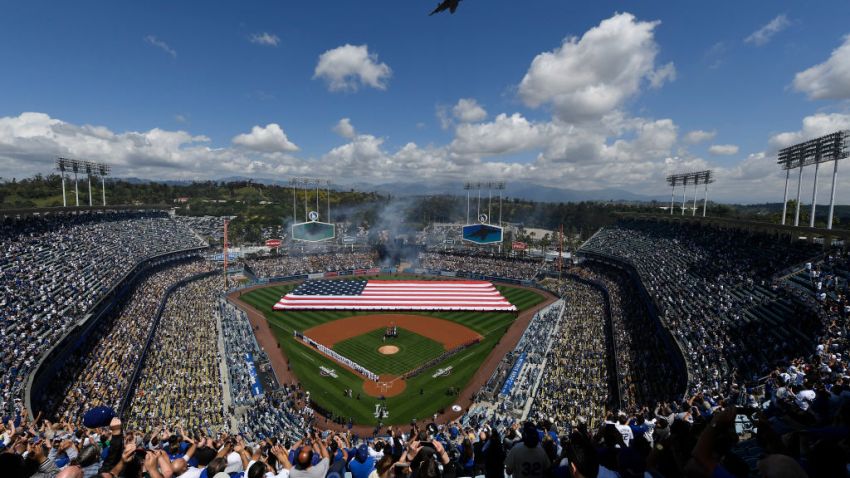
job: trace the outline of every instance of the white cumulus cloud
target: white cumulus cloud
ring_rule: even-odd
[[[738,145],[728,144],[717,144],[711,145],[708,149],[709,153],[716,155],[734,155],[738,153],[739,149]]]
[[[542,146],[546,138],[546,126],[532,123],[517,112],[510,116],[503,113],[499,115],[491,122],[479,124],[461,124],[457,127],[454,139],[450,146],[451,152],[462,155],[489,156],[507,154]]]
[[[812,139],[841,130],[850,129],[850,114],[832,113],[833,114],[819,113],[803,118],[801,131],[784,132],[774,135],[769,142],[772,147],[778,149]]]
[[[392,71],[387,64],[379,62],[377,54],[370,53],[367,45],[353,45],[348,44],[326,51],[320,55],[313,77],[324,79],[328,84],[330,91],[356,91],[362,86],[366,86],[381,90],[385,90],[387,86],[387,80],[392,76]]]
[[[356,131],[351,122],[349,118],[343,118],[334,126],[333,130],[335,133],[344,138],[353,139],[356,135]]]
[[[452,111],[455,118],[459,121],[465,123],[469,123],[483,121],[487,116],[487,112],[482,106],[478,104],[476,100],[472,98],[461,98],[453,108]]]
[[[793,83],[795,89],[808,95],[809,99],[843,99],[850,98],[850,35],[846,35],[842,45],[833,50],[828,60],[796,74]]]
[[[716,136],[716,132],[712,131],[698,130],[692,130],[685,134],[684,139],[685,142],[691,144],[696,144],[704,142],[712,139]]]
[[[232,139],[233,144],[255,151],[274,153],[272,152],[292,152],[300,150],[297,146],[289,140],[281,127],[275,123],[270,123],[264,127],[258,126],[254,126],[250,133],[240,134],[236,136]]]
[[[572,37],[565,39],[561,46],[552,51],[539,54],[534,59],[519,86],[519,95],[528,107],[537,107],[550,103],[560,119],[567,121],[598,118],[616,109],[640,91],[642,81],[647,81],[655,88],[675,77],[675,68],[672,62],[656,69],[655,61],[659,50],[654,38],[654,30],[661,22],[638,21],[631,13],[621,13],[608,18],[586,32],[580,38]]]

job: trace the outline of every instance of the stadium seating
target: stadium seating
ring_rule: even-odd
[[[583,245],[581,251],[620,259],[634,266],[646,288],[658,306],[659,315],[682,346],[690,374],[689,393],[706,392],[728,392],[734,384],[753,380],[765,375],[774,362],[803,351],[810,339],[798,333],[791,322],[800,320],[796,314],[783,315],[783,311],[802,311],[771,289],[774,274],[785,266],[797,263],[816,255],[816,250],[804,244],[783,244],[765,236],[744,236],[691,226],[658,224],[646,222],[629,222],[600,232]]]
[[[202,275],[211,267],[201,260],[162,266],[138,282],[126,302],[66,364],[49,406],[37,421],[25,415],[1,425],[4,466],[38,467],[46,477],[78,465],[90,476],[99,471],[128,476],[125,470],[145,470],[151,475],[196,477],[204,467],[208,477],[224,470],[262,477],[265,470],[283,478],[298,455],[295,442],[306,437],[317,444],[316,462],[301,467],[321,467],[323,454],[342,476],[362,472],[360,456],[383,478],[391,478],[393,465],[409,453],[414,476],[503,476],[523,448],[541,448],[546,461],[544,476],[570,476],[570,464],[600,470],[601,476],[710,476],[713,468],[737,476],[753,476],[763,456],[781,456],[812,476],[845,476],[847,463],[840,442],[850,424],[850,344],[847,332],[850,256],[837,250],[825,256],[809,244],[777,242],[772,238],[686,225],[628,221],[602,230],[580,249],[587,261],[567,269],[559,281],[544,264],[487,255],[422,253],[417,262],[421,268],[528,280],[550,275],[539,283],[564,299],[535,316],[510,354],[458,422],[377,429],[372,439],[332,430],[319,433],[320,419],[307,392],[295,383],[256,393],[245,354],[267,361],[246,315],[223,299],[221,276]],[[24,378],[47,345],[83,314],[141,258],[202,243],[187,226],[158,212],[25,220],[19,224],[3,223],[3,331],[5,388],[2,402],[14,418]],[[377,261],[371,254],[339,252],[248,261],[247,267],[260,278],[370,267]],[[129,390],[133,392],[121,426],[84,430],[77,422],[95,405],[118,409]],[[689,376],[684,394],[677,387],[666,332],[683,354]],[[429,460],[440,464],[442,472],[427,472]],[[157,452],[120,454],[124,447]],[[128,233],[143,244],[124,245]],[[345,425],[345,417],[332,417],[335,423]]]
[[[421,268],[432,270],[440,270],[461,272],[472,274],[529,280],[534,278],[543,267],[542,262],[523,259],[514,259],[496,256],[491,254],[426,252],[419,255],[418,261]]]
[[[193,233],[161,212],[124,212],[6,218],[0,223],[0,328],[0,349],[13,352],[5,354],[0,370],[2,381],[0,407],[6,414],[19,412],[25,378],[32,369],[41,353],[63,335],[70,325],[82,319],[103,294],[111,288],[142,259],[164,253],[205,245]]]

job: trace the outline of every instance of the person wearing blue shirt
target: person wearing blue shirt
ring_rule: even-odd
[[[348,465],[353,478],[368,478],[371,473],[375,470],[375,459],[370,455],[368,445],[364,443],[359,446],[356,451],[353,458]]]

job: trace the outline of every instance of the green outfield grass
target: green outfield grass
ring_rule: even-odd
[[[375,373],[380,375],[385,374],[400,375],[415,368],[419,365],[438,356],[445,351],[443,345],[435,341],[399,327],[399,336],[385,341],[383,339],[386,328],[382,327],[365,334],[345,340],[334,345],[332,349]],[[399,351],[391,356],[382,355],[377,349],[384,345],[393,345],[398,347]]]
[[[302,331],[327,322],[358,315],[374,315],[381,312],[362,311],[273,311],[272,306],[296,284],[265,287],[243,294],[241,299],[265,315],[289,362],[290,367],[304,387],[311,392],[311,398],[325,409],[345,418],[352,418],[358,424],[375,424],[374,409],[379,400],[362,393],[357,400],[357,392],[362,390],[363,379],[340,366],[335,362],[299,343],[293,337],[293,330]],[[452,386],[462,390],[515,319],[513,314],[497,312],[403,312],[451,320],[470,328],[484,337],[480,343],[454,355],[407,381],[407,387],[404,393],[384,400],[391,415],[383,424],[406,424],[413,418],[422,419],[454,404],[455,397],[446,393]],[[496,285],[502,294],[521,311],[533,307],[545,299],[543,295],[532,290],[502,285]],[[338,378],[321,376],[319,372],[320,365],[337,370]],[[435,378],[431,377],[436,369],[453,366],[451,375]],[[355,397],[347,399],[342,392],[347,389],[355,390]],[[389,363],[394,361],[397,355],[382,357]],[[401,279],[397,275],[385,279]]]

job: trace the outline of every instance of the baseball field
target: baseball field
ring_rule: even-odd
[[[410,312],[394,313],[343,311],[273,311],[272,306],[285,294],[299,284],[288,284],[255,289],[242,295],[241,300],[264,315],[289,363],[292,371],[317,404],[337,416],[361,425],[409,423],[411,419],[422,419],[447,408],[458,400],[452,390],[462,390],[481,366],[516,318],[514,314],[501,312]],[[381,376],[381,380],[391,384],[390,389],[378,389],[358,374],[293,337],[294,330],[301,332],[325,346]],[[530,289],[497,284],[498,289],[521,313],[546,300],[543,295]],[[412,378],[401,379],[402,374],[420,367],[430,361],[434,362]],[[399,329],[398,337],[385,339],[384,332],[391,323]],[[385,406],[390,416],[379,419],[376,415],[377,404]],[[466,347],[444,359],[439,358],[459,346]],[[435,377],[437,370],[450,368],[450,373]],[[351,389],[350,398],[344,391]]]

